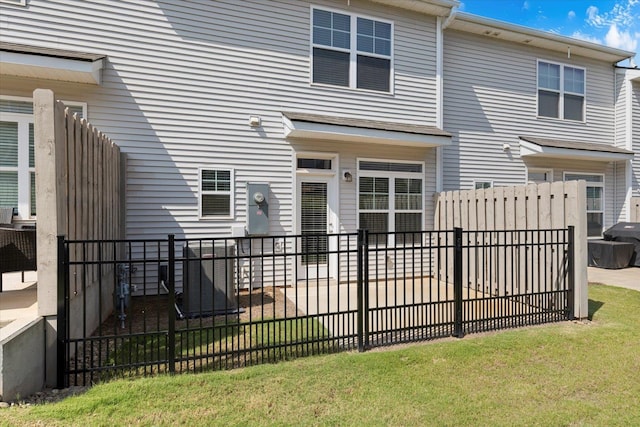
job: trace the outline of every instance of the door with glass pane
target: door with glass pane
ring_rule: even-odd
[[[298,219],[300,239],[299,246],[301,255],[298,264],[298,279],[329,277],[329,238],[326,233],[331,232],[330,209],[330,178],[324,177],[304,177],[298,180]]]

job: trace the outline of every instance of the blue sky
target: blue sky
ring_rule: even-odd
[[[495,19],[581,39],[625,50],[636,52],[635,62],[640,66],[640,5],[640,0],[460,0],[460,10],[466,12]]]

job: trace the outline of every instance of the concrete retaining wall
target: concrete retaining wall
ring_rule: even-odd
[[[0,329],[0,401],[10,402],[40,391],[43,387],[45,380],[45,323],[42,317],[19,319]]]

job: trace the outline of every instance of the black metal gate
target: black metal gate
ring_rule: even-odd
[[[311,245],[307,240],[320,238],[311,235],[202,239],[177,239],[170,234],[166,239],[147,240],[73,241],[59,237],[58,296],[58,378],[60,387],[93,383],[115,377],[222,369],[283,360],[314,354],[351,350],[363,351],[372,347],[452,336],[461,337],[468,333],[573,319],[573,228],[563,230],[475,231],[454,230],[395,233],[352,233],[323,235],[327,245]],[[327,264],[322,266],[308,261],[315,259]]]

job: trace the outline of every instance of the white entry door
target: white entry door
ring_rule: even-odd
[[[298,219],[300,239],[299,248],[301,255],[298,262],[298,279],[325,278],[330,277],[332,273],[330,266],[335,263],[333,258],[327,253],[333,246],[335,238],[331,238],[326,234],[334,232],[335,214],[333,207],[333,201],[336,196],[332,177],[314,176],[299,176],[297,188]]]

